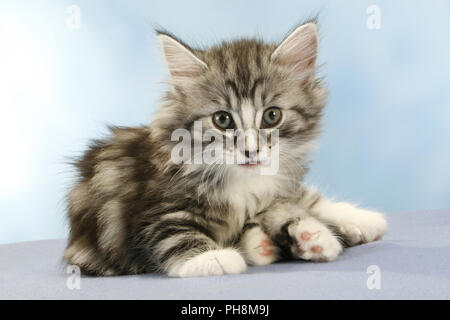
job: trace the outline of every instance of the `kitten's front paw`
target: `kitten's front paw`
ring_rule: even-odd
[[[243,273],[246,269],[246,264],[242,256],[234,249],[222,249],[218,250],[213,250],[202,253],[179,265],[176,265],[169,270],[168,275],[174,277],[196,277]]]
[[[246,260],[249,264],[254,265],[266,265],[272,263],[276,261],[278,256],[278,249],[272,242],[266,233],[262,231],[260,227],[254,227],[244,233],[240,242],[240,245],[243,252]]]
[[[342,246],[339,241],[325,225],[313,218],[305,218],[293,223],[288,228],[288,233],[294,241],[291,247],[291,251],[295,257],[305,260],[318,261],[322,262],[335,260],[342,251]]]
[[[337,226],[338,232],[342,234],[348,244],[352,246],[355,245],[380,240],[387,230],[387,223],[383,215],[377,212],[358,208],[351,206],[341,209],[349,213],[349,215],[343,215]],[[343,204],[344,207],[347,204]]]

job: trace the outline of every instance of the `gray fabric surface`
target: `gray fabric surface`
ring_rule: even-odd
[[[0,245],[0,299],[218,299],[415,299],[450,298],[450,211],[431,211],[433,212],[393,213],[387,215],[389,223],[389,232],[382,241],[347,249],[336,261],[329,263],[292,262],[275,264],[263,267],[250,267],[246,274],[204,278],[182,279],[174,279],[158,274],[99,278],[82,276],[80,290],[69,290],[66,285],[67,277],[66,268],[61,261],[61,256],[66,240],[52,240]],[[369,290],[366,284],[368,277],[367,268],[372,265],[377,265],[381,272],[381,288]]]

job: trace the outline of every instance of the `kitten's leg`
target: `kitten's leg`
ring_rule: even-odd
[[[173,218],[168,218],[163,220],[151,227],[151,233],[149,245],[153,250],[153,255],[157,260],[160,268],[170,276],[177,277],[195,277],[241,273],[246,270],[246,264],[243,258],[237,250],[230,248],[221,248],[214,240],[214,235],[206,227],[195,221],[187,219],[188,213],[181,212],[172,214]]]
[[[270,264],[274,262],[278,259],[279,250],[277,246],[275,246],[270,238],[262,229],[260,225],[256,222],[247,222],[245,226],[244,225],[244,230],[239,242],[239,245],[247,263],[253,265],[265,265]]]
[[[332,261],[342,252],[342,246],[339,240],[325,224],[311,216],[303,209],[295,204],[279,204],[270,209],[262,215],[262,224],[276,244],[284,250],[283,256],[299,259],[317,261]]]
[[[387,222],[382,214],[374,211],[359,208],[351,204],[343,202],[333,202],[324,198],[313,188],[304,190],[300,201],[300,205],[308,210],[310,214],[329,225],[335,227],[338,233],[342,234],[346,241],[350,245],[355,245],[378,240],[384,235],[387,229]]]

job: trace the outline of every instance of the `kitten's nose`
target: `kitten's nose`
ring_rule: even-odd
[[[251,150],[253,151],[245,150],[244,152],[245,156],[250,159],[255,157],[259,152],[259,149],[255,150]]]

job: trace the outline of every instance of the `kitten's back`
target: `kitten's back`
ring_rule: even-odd
[[[75,165],[79,172],[79,180],[68,196],[68,212],[71,226],[69,243],[64,255],[65,259],[71,264],[77,265],[86,273],[103,275],[134,271],[134,273],[140,272],[137,263],[134,267],[129,255],[134,255],[130,247],[129,231],[137,222],[133,215],[141,201],[138,201],[145,189],[150,177],[155,175],[155,169],[149,161],[152,148],[149,128],[115,128],[111,128],[112,136],[108,139],[95,141]]]

